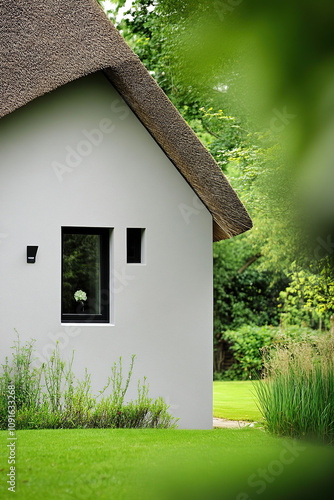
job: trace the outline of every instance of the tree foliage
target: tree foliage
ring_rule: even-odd
[[[334,313],[334,279],[331,271],[331,267],[328,257],[324,262],[318,263],[318,269],[314,269],[314,271],[299,269],[295,263],[291,266],[292,269],[289,275],[291,281],[289,285],[285,290],[280,292],[282,319],[285,324],[292,324],[304,326],[319,327],[325,326],[328,330],[330,327],[330,318]]]
[[[333,254],[334,202],[328,179],[328,158],[330,154],[332,122],[326,110],[334,106],[330,83],[334,80],[334,44],[326,35],[330,0],[321,0],[318,7],[310,0],[275,4],[261,0],[254,2],[228,2],[217,0],[135,0],[122,18],[116,17],[126,2],[114,0],[115,7],[109,14],[127,41],[224,171],[252,217],[254,230],[231,241],[214,244],[214,254],[215,342],[219,342],[224,331],[239,328],[242,324],[277,325],[280,320],[313,326],[328,325],[333,309]]]
[[[283,272],[275,274],[267,270],[260,270],[254,259],[259,261],[263,258],[260,253],[254,256],[252,247],[246,237],[218,243],[214,247],[214,329],[216,341],[221,339],[222,333],[228,329],[236,329],[245,324],[264,325],[269,324],[278,326],[280,319],[280,313],[277,307],[277,299],[281,290],[285,289],[289,282],[288,278]]]

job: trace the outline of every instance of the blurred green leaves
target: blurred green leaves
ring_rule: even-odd
[[[333,167],[334,95],[334,39],[332,35],[333,8],[331,0],[322,0],[316,3],[310,0],[283,0],[279,2],[230,0],[186,0],[179,15],[176,51],[182,63],[184,81],[196,89],[228,87],[227,95],[231,113],[251,123],[254,131],[270,130],[284,153],[284,160],[279,155],[271,165],[268,182],[263,185],[263,192],[274,186],[284,183],[289,188],[268,197],[267,211],[273,210],[272,201],[278,198],[284,213],[284,206],[289,206],[289,216],[280,217],[280,223],[284,223],[287,240],[299,230],[300,246],[304,245],[304,236],[312,253],[318,237],[334,233],[334,199],[332,191],[334,171]],[[172,7],[176,13],[178,2],[161,1],[165,10]],[[215,96],[218,104],[227,97],[218,92]]]
[[[326,276],[332,276],[334,267],[334,197],[332,193],[334,182],[334,144],[334,38],[332,34],[332,0],[283,0],[274,3],[260,0],[134,0],[130,9],[117,24],[127,41],[224,171],[253,218],[255,228],[246,235],[237,238],[238,244],[226,243],[215,248],[216,328],[234,327],[243,318],[257,324],[277,322],[280,310],[266,307],[278,296],[280,286],[287,286],[286,276],[295,262],[318,280],[326,266]],[[259,253],[263,257],[240,275],[237,270]],[[259,279],[264,285],[260,301],[253,289]],[[247,305],[238,310],[238,304],[243,304],[242,291],[247,290]],[[125,2],[114,2],[118,9]]]

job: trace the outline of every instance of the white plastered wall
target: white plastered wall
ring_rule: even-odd
[[[92,375],[92,384],[95,391],[101,389],[106,381],[111,365],[121,356],[126,369],[133,353],[137,356],[128,398],[136,397],[137,380],[145,375],[149,383],[151,397],[163,396],[171,406],[171,412],[179,418],[179,428],[212,428],[212,217],[187,183],[103,75],[99,72],[72,83],[38,99],[0,121],[0,269],[1,363],[9,352],[15,338],[14,327],[19,332],[21,341],[36,339],[36,356],[49,357],[58,338],[62,357],[67,359],[75,349],[74,373],[82,377],[85,367]],[[102,325],[62,325],[60,317],[61,265],[61,226],[113,227],[111,246],[111,323]],[[145,227],[145,264],[126,264],[126,227]],[[26,245],[38,245],[36,264],[26,264]]]

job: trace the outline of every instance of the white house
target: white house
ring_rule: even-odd
[[[147,376],[151,397],[164,396],[182,428],[210,429],[212,424],[212,242],[231,237],[251,228],[251,221],[244,207],[217,165],[94,0],[14,1],[0,2],[0,263],[1,361],[10,351],[17,329],[22,340],[36,339],[37,357],[49,357],[58,339],[62,357],[67,358],[75,350],[74,372],[80,377],[86,367],[92,375],[93,389],[101,389],[105,382],[111,365],[121,356],[125,365],[136,355],[133,383],[129,396],[135,397],[137,379]],[[86,292],[87,300],[75,302],[74,293],[79,290]]]

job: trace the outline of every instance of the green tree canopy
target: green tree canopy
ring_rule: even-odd
[[[227,175],[254,220],[254,230],[231,241],[216,245],[214,250],[216,307],[215,314],[216,333],[243,320],[258,324],[277,323],[281,311],[275,306],[280,290],[285,290],[289,279],[295,292],[289,291],[287,296],[297,296],[294,273],[305,272],[311,285],[316,279],[321,291],[333,276],[334,262],[334,198],[332,194],[334,170],[331,164],[334,154],[332,140],[334,97],[334,40],[331,34],[332,1],[286,0],[276,3],[260,0],[251,2],[237,0],[135,0],[122,18],[116,17],[126,2],[121,0],[108,12],[127,41]],[[310,299],[316,308],[328,317],[332,307],[323,307],[323,301],[331,303],[334,291],[329,285],[326,294]],[[290,305],[285,301],[285,313]]]

